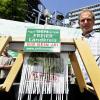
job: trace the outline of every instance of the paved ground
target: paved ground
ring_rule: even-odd
[[[85,90],[85,92],[83,93],[81,93],[78,86],[74,84],[70,85],[69,86],[69,91],[68,100],[98,100],[96,96],[90,92]]]
[[[98,100],[96,96],[91,93],[87,91],[83,92],[85,93],[80,93],[80,91],[77,85],[73,84],[71,84],[70,86],[69,84],[69,89],[68,100]],[[0,100],[16,100],[14,94],[15,96],[13,89],[10,89],[12,90],[8,93],[2,92],[0,92]],[[50,95],[45,95],[43,100],[50,100]],[[28,100],[26,99],[27,97],[27,95],[25,96],[24,96],[23,100]],[[57,96],[53,95],[53,100],[57,100],[56,99],[55,97]],[[64,96],[64,100],[66,100],[65,95]],[[39,98],[37,99],[39,100]],[[34,98],[34,95],[33,96]],[[33,100],[34,100],[34,99],[33,98]]]

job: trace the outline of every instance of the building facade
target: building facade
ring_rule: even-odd
[[[100,33],[100,3],[98,4],[96,4],[88,6],[74,10],[73,10],[69,12],[68,13],[67,15],[72,27],[79,28],[78,21],[78,16],[81,10],[84,9],[89,9],[93,11],[95,15],[95,22],[94,29],[95,31],[99,31]]]

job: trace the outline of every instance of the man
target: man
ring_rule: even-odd
[[[85,9],[83,10],[82,10],[79,16],[79,25],[82,31],[82,37],[84,37],[87,42],[90,46],[93,56],[94,55],[98,65],[100,66],[100,41],[99,43],[100,39],[100,33],[95,32],[93,29],[93,27],[95,23],[95,16],[91,10]],[[82,65],[82,69],[81,67],[83,73],[85,76],[85,78],[86,82],[90,82],[89,78],[85,70],[85,67],[84,69]]]
[[[5,49],[0,57],[0,83],[1,85],[4,81],[9,71],[12,66],[11,63],[12,59],[13,58],[9,56],[7,52],[7,49]]]
[[[85,9],[80,13],[79,18],[79,22],[80,28],[81,28],[83,32],[82,35],[85,36],[89,35],[89,32],[90,34],[93,30],[93,28],[95,21],[95,17],[92,11],[88,10],[89,9]]]

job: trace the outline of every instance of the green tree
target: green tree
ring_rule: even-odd
[[[16,20],[19,21],[25,21],[26,16],[27,12],[27,1],[25,0],[0,0],[0,17],[6,19]]]

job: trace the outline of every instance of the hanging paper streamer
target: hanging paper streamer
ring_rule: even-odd
[[[67,73],[68,75],[67,68],[67,54],[63,53],[62,54],[58,53],[33,53],[29,54],[29,53],[25,55],[25,59],[23,65],[21,79],[20,83],[19,90],[18,100],[22,100],[25,94],[27,94],[27,100],[31,100],[32,98],[32,94],[39,95],[39,100],[42,100],[44,94],[49,94],[51,99],[49,100],[53,100],[52,99],[53,94],[56,94],[56,100],[63,100],[63,94],[67,94],[68,88]]]

